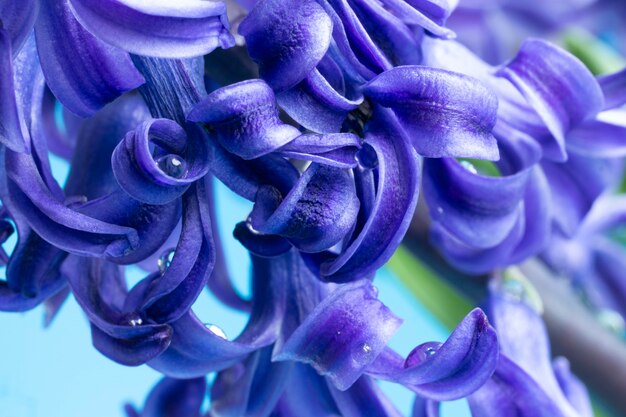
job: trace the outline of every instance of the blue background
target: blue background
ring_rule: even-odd
[[[146,366],[131,368],[119,365],[102,356],[92,347],[88,323],[74,299],[70,298],[49,328],[43,329],[43,307],[24,313],[0,313],[0,417],[123,417],[122,407],[127,401],[140,406],[150,389],[159,379],[159,374]],[[413,347],[427,341],[443,341],[450,334],[426,309],[415,300],[389,270],[382,268],[375,281],[381,298],[405,322],[391,341],[391,346],[405,356]],[[235,196],[223,187],[218,185],[217,190],[219,223],[230,268],[238,288],[244,296],[250,293],[247,284],[250,265],[246,252],[231,236],[230,232],[238,221],[245,219],[251,208],[250,203]],[[216,324],[223,329],[229,338],[235,337],[245,325],[247,316],[221,306],[209,293],[204,292],[193,308],[204,322]],[[414,395],[402,387],[383,382],[382,388],[405,415],[409,416]],[[446,417],[464,417],[470,415],[464,400],[444,404],[442,415]],[[54,173],[61,183],[67,174],[67,165],[52,157]],[[128,272],[131,282],[141,278],[141,272],[131,268]]]

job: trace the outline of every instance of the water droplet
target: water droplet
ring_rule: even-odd
[[[370,363],[372,359],[372,355],[373,351],[371,346],[367,342],[362,344],[358,345],[357,344],[356,349],[353,350],[352,355],[352,359],[355,365],[360,366]]]
[[[378,298],[379,290],[377,286],[372,286],[371,288],[373,296]]]
[[[167,175],[171,177],[179,179],[183,177],[187,174],[187,165],[186,161],[177,155],[169,154],[158,158],[157,162],[158,168],[162,171]]]
[[[543,303],[539,294],[535,288],[518,268],[514,267],[510,267],[505,270],[501,278],[496,281],[496,287],[500,294],[512,301],[524,303],[533,309],[538,314],[543,314]]]
[[[437,209],[436,210],[439,215],[441,215],[445,212],[444,211],[442,207],[437,207]]]
[[[478,174],[478,171],[474,165],[470,162],[466,160],[461,160],[460,163],[461,166],[465,169],[473,174]]]
[[[626,336],[626,323],[623,317],[617,312],[611,309],[601,309],[596,313],[596,317],[599,323],[605,328],[615,334],[621,337]]]
[[[435,355],[437,351],[442,344],[438,342],[427,342],[420,345],[415,348],[410,352],[405,361],[404,367],[407,368],[413,367],[421,364],[425,362]]]
[[[250,216],[246,220],[246,226],[251,233],[255,235],[262,235],[262,233],[255,229],[252,224],[252,220]]]
[[[221,338],[225,340],[228,340],[227,336],[223,330],[218,326],[214,324],[206,323],[205,325],[212,333]]]
[[[356,160],[362,168],[367,169],[375,169],[378,165],[378,158],[376,152],[372,146],[366,143],[364,143],[361,148],[356,152],[355,157]]]
[[[372,348],[366,343],[364,343],[362,347],[363,352],[367,354],[371,352]]]
[[[141,317],[136,313],[131,313],[128,317],[127,321],[130,326],[135,327],[143,324],[143,321]]]
[[[162,275],[168,269],[172,261],[175,254],[175,249],[172,248],[163,252],[157,261],[157,266]]]

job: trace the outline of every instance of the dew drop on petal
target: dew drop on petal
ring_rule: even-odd
[[[442,344],[438,342],[427,342],[420,345],[415,348],[410,352],[405,361],[404,368],[410,368],[424,363],[436,354],[437,351]]]
[[[623,317],[617,312],[611,309],[601,309],[596,313],[596,317],[599,323],[605,328],[615,334],[621,337],[626,337],[626,323]]]
[[[370,144],[364,143],[361,148],[356,152],[355,157],[356,161],[362,168],[367,169],[375,169],[378,165],[378,158],[375,150]]]
[[[143,324],[143,321],[141,317],[136,313],[131,313],[128,317],[128,319],[127,320],[129,325],[133,327],[139,326]]]
[[[177,155],[172,154],[168,154],[157,159],[157,164],[160,170],[170,177],[179,179],[184,177],[187,173],[187,165],[186,161]]]
[[[470,162],[466,160],[461,160],[460,163],[461,166],[466,170],[473,174],[478,174],[478,171],[476,167]]]
[[[214,324],[208,323],[204,324],[207,328],[209,330],[214,334],[219,337],[225,340],[228,340],[227,336],[223,330],[218,326]]]
[[[175,253],[175,249],[173,248],[163,252],[157,261],[157,265],[160,272],[162,275],[168,269],[173,259]]]

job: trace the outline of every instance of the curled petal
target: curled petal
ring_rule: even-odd
[[[386,71],[371,81],[363,87],[363,93],[369,98],[381,105],[393,109],[412,142],[418,154],[429,158],[450,157],[466,157],[495,160],[499,158],[496,141],[491,132],[495,124],[498,101],[494,93],[476,79],[461,74],[423,66],[402,66]]]
[[[106,356],[119,363],[133,366],[142,364],[164,351],[169,345],[173,330],[168,325],[144,323],[142,318],[135,313],[123,311],[121,304],[126,296],[126,289],[118,266],[106,261],[72,256],[64,265],[64,269],[74,296],[87,315],[92,324],[92,336],[95,347]]]
[[[200,102],[188,115],[188,120],[206,123],[217,131],[217,138],[224,148],[230,152],[244,159],[254,159],[271,152],[279,148],[300,135],[299,130],[292,126],[283,124],[278,117],[278,109],[273,91],[266,83],[260,80],[249,80],[218,89],[213,92]]]
[[[68,207],[53,196],[41,177],[35,162],[31,155],[16,154],[9,151],[6,158],[9,197],[13,204],[27,220],[29,225],[43,238],[59,248],[75,253],[89,255],[107,255],[113,257],[123,256],[136,248],[139,242],[136,230],[128,227],[114,225],[80,213]]]
[[[208,207],[208,197],[203,184],[200,180],[183,196],[183,217],[181,235],[172,260],[164,271],[155,279],[151,281],[143,296],[142,306],[136,306],[153,320],[160,323],[168,323],[177,320],[188,311],[204,287],[211,273],[215,260],[215,250],[213,240],[210,215]]]
[[[246,39],[247,48],[252,59],[258,63],[261,77],[276,91],[280,91],[290,88],[305,78],[324,56],[330,44],[333,26],[330,18],[316,0],[263,0],[258,2],[245,19],[240,24],[239,31]]]
[[[166,58],[184,58],[205,55],[218,47],[227,48],[234,45],[234,39],[228,30],[229,26],[226,14],[226,7],[223,2],[183,0],[173,4],[166,0],[158,0],[147,3],[135,0],[105,0],[101,1],[79,0],[69,0],[73,11],[77,18],[84,27],[100,39],[112,45],[134,54]]]
[[[288,277],[298,273],[295,262],[296,253],[292,252],[270,260],[252,256],[253,266],[252,311],[250,319],[242,334],[233,341],[226,340],[212,331],[190,311],[172,324],[174,335],[170,347],[162,354],[148,364],[166,375],[179,378],[191,378],[205,375],[209,372],[225,369],[243,360],[251,353],[274,342],[280,333],[281,321],[285,311],[285,286]]]
[[[133,131],[129,132],[118,145],[113,153],[112,160],[113,173],[122,189],[135,199],[142,202],[156,205],[169,203],[183,194],[191,184],[205,175],[208,171],[208,138],[199,128],[191,127],[186,131],[175,122],[167,119],[152,119],[141,124]],[[156,148],[153,152],[150,147]]]
[[[280,236],[274,235],[263,235],[253,230],[248,222],[239,222],[236,226],[233,232],[234,237],[249,251],[257,256],[266,257],[274,257],[288,252],[292,247],[291,243],[286,239]]]
[[[306,134],[300,136],[281,148],[279,152],[283,156],[296,159],[308,160],[321,164],[333,166],[340,168],[353,168],[357,166],[356,155],[361,146],[361,142],[358,136],[348,133],[340,133],[336,134]]]
[[[319,252],[336,244],[352,229],[359,209],[359,202],[354,189],[354,182],[347,171],[318,164],[312,164],[284,199],[274,187],[261,187],[257,193],[255,204],[251,217],[251,224],[255,231],[265,234],[279,235],[286,238],[303,252]]]
[[[90,116],[106,104],[124,93],[141,85],[145,80],[134,67],[128,54],[102,42],[84,29],[78,22],[70,10],[69,0],[41,1],[42,6],[35,30],[40,61],[49,86],[56,97],[71,111],[82,117]]]
[[[469,274],[477,275],[491,272],[494,268],[509,265],[511,262],[511,254],[519,246],[524,235],[524,229],[526,222],[524,218],[520,216],[515,223],[504,239],[492,247],[485,248],[481,248],[468,245],[462,242],[448,231],[439,223],[434,223],[431,227],[431,238],[433,245],[437,247],[442,253],[443,257],[453,266],[458,269]]]
[[[606,190],[616,185],[621,171],[621,162],[615,159],[597,158],[588,157],[583,154],[579,154],[571,151],[567,162],[562,164],[545,161],[541,164],[551,189],[553,211],[558,214],[554,219],[556,224],[563,233],[568,236],[573,236],[582,221],[598,197]]]
[[[376,153],[378,164],[378,182],[374,204],[368,199],[364,209],[371,212],[362,227],[341,255],[325,262],[321,266],[320,271],[325,280],[340,282],[359,279],[375,271],[389,259],[404,236],[411,220],[416,206],[419,190],[419,180],[421,161],[412,148],[394,116],[388,110],[377,108],[373,119],[366,135],[366,142]],[[365,186],[365,190],[371,191],[371,187]]]
[[[165,377],[153,388],[145,402],[143,409],[141,413],[135,413],[136,417],[200,417],[202,404],[206,396],[206,382],[205,377],[181,380]]]
[[[327,133],[338,132],[348,113],[357,108],[362,101],[362,97],[351,100],[339,93],[317,69],[313,69],[301,82],[289,89],[277,93],[277,100],[286,113],[305,128],[316,132]]]
[[[210,143],[211,153],[211,173],[235,193],[253,202],[260,185],[271,185],[277,189],[283,194],[287,194],[298,180],[300,173],[289,161],[279,155],[271,154],[252,160],[246,161],[235,155],[228,152],[220,145]]]
[[[319,304],[295,331],[275,356],[273,360],[294,360],[310,364],[322,375],[326,376],[339,390],[346,390],[361,376],[365,369],[382,351],[401,323],[400,319],[393,315],[388,308],[378,301],[376,292],[369,281],[364,280],[341,286]]]
[[[368,369],[368,373],[381,378],[400,383],[424,397],[439,401],[453,400],[464,397],[480,388],[493,374],[498,358],[498,341],[495,330],[491,327],[485,314],[479,309],[473,309],[458,326],[446,342],[438,347],[430,343],[421,345],[414,349],[404,361],[397,356],[384,354]]]
[[[512,82],[538,114],[557,141],[564,155],[565,136],[569,130],[578,124],[595,116],[604,107],[604,99],[602,91],[598,83],[589,70],[577,58],[565,51],[543,40],[533,39],[524,42],[515,58],[504,66],[500,68],[496,74],[507,79]]]
[[[484,248],[493,247],[507,236],[523,211],[522,201],[530,172],[525,170],[511,176],[499,177],[490,177],[470,172],[454,159],[428,159],[424,166],[424,188],[431,217],[451,234],[461,241],[476,248]]]

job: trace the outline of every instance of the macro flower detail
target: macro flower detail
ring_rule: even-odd
[[[616,376],[626,371],[626,287],[623,282],[625,204],[624,200],[626,71],[619,30],[599,9],[621,22],[622,5],[610,0],[567,1],[562,5],[481,0],[154,0],[28,0],[20,2],[0,0],[0,271],[0,312],[24,312],[42,307],[45,327],[67,320],[62,306],[72,303],[84,313],[93,349],[113,362],[160,375],[143,406],[125,405],[127,417],[222,416],[288,417],[437,416],[449,406],[464,408],[454,416],[495,417],[524,416],[588,417],[606,404],[623,415],[625,382]],[[585,32],[563,31],[565,22],[576,22]],[[9,326],[6,348],[20,340]]]

